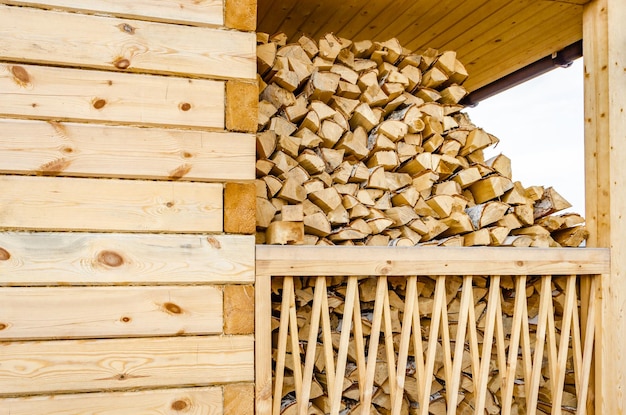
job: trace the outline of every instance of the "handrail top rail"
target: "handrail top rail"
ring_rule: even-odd
[[[365,246],[314,246],[294,245],[288,246],[266,245],[256,245],[256,272],[258,276],[321,276],[380,275],[395,276],[418,275],[512,275],[593,275],[610,273],[610,250],[606,248],[528,248],[506,247],[395,247]]]

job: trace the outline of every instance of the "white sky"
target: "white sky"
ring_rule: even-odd
[[[513,180],[521,182],[525,187],[533,185],[551,186],[574,206],[566,211],[576,212],[584,216],[584,161],[583,66],[582,59],[577,59],[570,68],[558,68],[527,82],[480,102],[476,107],[466,109],[473,123],[499,138],[500,142],[497,147],[488,149],[485,153],[486,158],[502,153],[512,160]]]

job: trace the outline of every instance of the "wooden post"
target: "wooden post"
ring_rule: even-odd
[[[623,164],[626,159],[626,75],[626,29],[623,24],[626,19],[626,4],[621,0],[594,0],[584,6],[583,26],[585,73],[585,148],[586,170],[586,208],[587,226],[591,233],[587,245],[611,248],[611,272],[602,276],[600,292],[601,308],[597,316],[595,390],[597,414],[623,414],[626,400],[626,360],[623,356],[623,346],[626,339],[626,316],[623,309],[626,298],[626,285],[624,281],[626,270],[626,244],[624,240],[626,225],[624,214],[626,210],[626,171]]]
[[[270,415],[272,406],[272,350],[271,327],[271,275],[257,267],[256,272],[255,295],[255,363],[256,415]]]

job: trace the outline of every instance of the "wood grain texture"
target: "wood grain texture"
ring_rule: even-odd
[[[31,393],[48,394],[60,392],[118,390],[155,387],[202,386],[235,382],[252,382],[254,374],[253,338],[249,336],[194,336],[135,339],[79,340],[3,343],[0,358],[0,396],[12,396]]]
[[[597,0],[585,5],[583,23],[584,36],[585,100],[585,155],[589,162],[585,164],[586,184],[586,205],[591,246],[610,247],[611,269],[600,281],[600,307],[596,319],[597,332],[595,369],[595,396],[599,397],[595,409],[598,414],[624,413],[626,409],[626,361],[622,356],[626,331],[624,273],[626,262],[626,247],[624,240],[626,225],[624,218],[626,203],[624,157],[626,153],[626,120],[624,113],[626,106],[626,53],[623,46],[626,41],[626,29],[623,23],[626,18],[626,6],[622,0]]]
[[[224,386],[224,415],[254,415],[254,384],[230,384]]]
[[[224,231],[228,233],[245,234],[253,234],[256,229],[256,187],[254,183],[226,183],[224,190]]]
[[[222,185],[209,183],[168,182],[41,177],[11,176],[0,176],[0,226],[6,229],[36,230],[113,231],[158,232],[222,232]]]
[[[270,275],[261,275],[257,272],[255,287],[255,396],[255,413],[261,415],[272,414],[272,390],[273,382],[272,359],[272,336],[268,335],[272,330],[272,279]]]
[[[228,285],[224,287],[224,313],[224,326],[223,333],[229,335],[254,334],[254,287],[251,285]]]
[[[134,337],[145,336],[221,334],[223,325],[222,292],[214,287],[170,287],[80,287],[0,288],[0,340],[8,340],[82,338]]]
[[[257,0],[224,0],[224,19],[226,27],[247,31],[253,31],[256,29],[257,13]]]
[[[173,2],[158,0],[138,0],[130,2],[122,2],[114,0],[91,0],[87,2],[80,0],[52,0],[38,1],[22,0],[16,1],[8,0],[2,2],[9,5],[27,6],[48,9],[57,9],[92,14],[109,14],[121,17],[143,20],[151,20],[183,24],[203,26],[223,26],[223,2],[219,0],[180,0]]]
[[[30,415],[34,414],[47,415],[82,415],[86,414],[97,415],[175,415],[191,413],[195,415],[220,415],[224,414],[222,406],[222,391],[220,387],[202,387],[198,388],[185,388],[131,392],[90,393],[0,399],[0,415]]]
[[[0,235],[0,285],[27,285],[162,284],[214,284],[249,283],[254,281],[254,236],[222,235],[179,235],[62,233],[48,233],[4,232]]]
[[[233,78],[256,79],[255,34],[202,27],[194,27],[90,15],[0,5],[0,37],[4,40],[0,46],[0,58],[7,61],[34,62],[57,65],[166,74],[186,75],[205,78]]]
[[[244,82],[240,81],[228,81],[226,84],[226,111],[225,115],[226,121],[226,128],[231,131],[252,132],[257,132],[258,116],[258,87],[257,83]]]
[[[400,248],[396,247],[302,246],[272,246],[260,245],[256,247],[257,259],[257,276],[282,276],[361,275],[536,275],[602,274],[609,270],[609,252],[605,249],[539,248],[508,248],[486,247],[458,248],[418,247]]]
[[[0,119],[0,174],[31,174],[88,177],[135,178],[206,181],[246,180],[254,179],[255,147],[255,136],[248,134],[135,127],[37,121],[32,120]]]
[[[0,116],[9,117],[88,121],[123,124],[154,125],[217,129],[224,129],[224,83],[220,81],[186,79],[173,77],[155,76],[24,65],[0,64],[0,90],[4,94],[0,104]]]

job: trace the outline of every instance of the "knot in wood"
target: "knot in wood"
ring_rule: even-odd
[[[166,311],[172,314],[181,314],[182,312],[182,308],[179,306],[173,303],[168,302],[163,305]]]
[[[30,77],[27,71],[21,66],[12,66],[10,70],[15,80],[20,84],[24,85],[30,83]]]
[[[97,260],[101,263],[110,267],[118,267],[120,266],[125,262],[122,256],[115,252],[106,250],[99,253]]]
[[[93,103],[92,104],[94,108],[99,110],[103,108],[106,104],[106,100],[102,99],[94,99]]]
[[[221,244],[217,238],[210,236],[208,238],[207,236],[207,241],[211,246],[212,248],[217,249],[221,249]]]
[[[516,261],[516,265],[519,267],[523,267],[525,265],[524,261]]]
[[[0,261],[4,261],[9,260],[11,256],[9,252],[5,249],[4,248],[0,248]]]
[[[189,402],[185,399],[181,399],[174,401],[171,406],[172,410],[177,411],[182,411],[186,410],[191,406]]]
[[[117,26],[121,31],[122,31],[129,34],[134,35],[136,30],[134,27],[127,23],[124,23]]]
[[[125,316],[120,319],[123,323],[128,323],[132,321],[133,320],[129,317]]]
[[[0,324],[0,331],[5,330],[8,326],[7,324],[1,323]]]
[[[118,68],[119,69],[126,69],[130,66],[130,62],[128,59],[124,58],[118,58],[113,62],[114,66]]]
[[[191,105],[192,104],[184,102],[186,103],[181,103],[179,107],[182,111],[189,111],[191,109]]]

